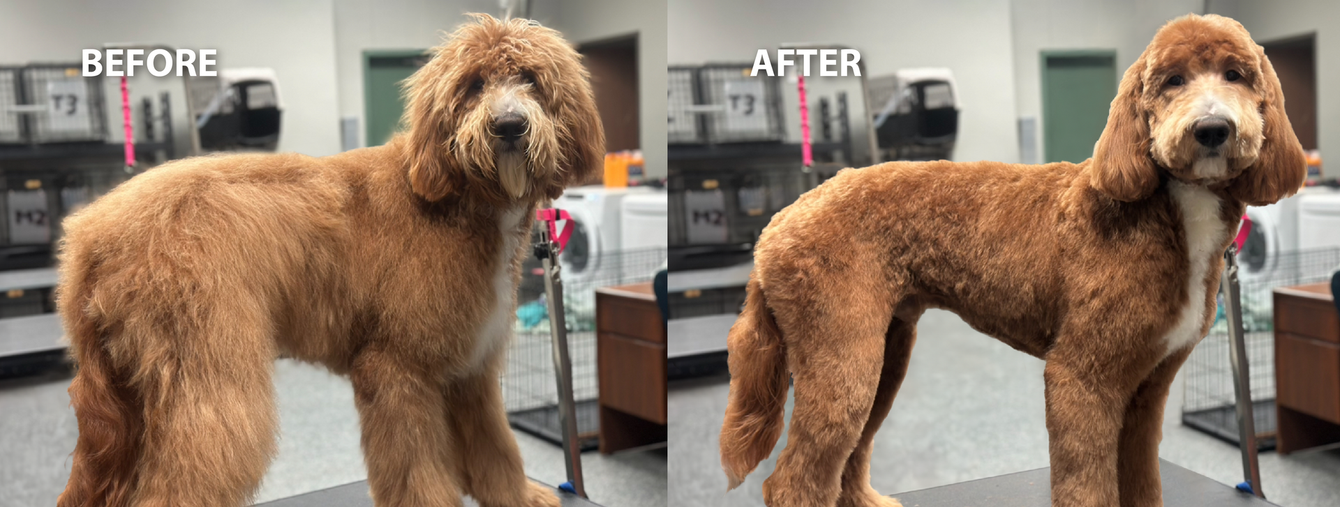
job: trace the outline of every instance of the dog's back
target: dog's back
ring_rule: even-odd
[[[292,299],[305,298],[304,284],[321,283],[320,270],[331,268],[331,247],[344,226],[337,217],[344,198],[339,186],[330,184],[310,157],[288,156],[197,157],[159,167],[130,180],[66,221],[62,248],[58,305],[79,371],[69,391],[81,426],[71,479],[59,505],[127,505],[133,493],[168,490],[179,463],[195,463],[219,475],[221,485],[234,491],[248,491],[274,451],[270,374],[276,351],[273,331],[278,324],[271,310]],[[174,497],[183,500],[220,498],[219,492],[178,492]],[[198,421],[201,427],[188,426],[181,421]]]

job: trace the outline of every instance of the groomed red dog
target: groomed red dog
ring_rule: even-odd
[[[1285,115],[1281,90],[1272,65],[1242,26],[1227,17],[1189,15],[1166,24],[1124,76],[1092,160],[1031,166],[996,163],[890,163],[842,172],[777,214],[759,240],[745,307],[729,335],[730,399],[720,439],[722,464],[733,488],[770,453],[781,431],[788,380],[794,377],[795,401],[786,448],[762,491],[768,506],[899,506],[869,487],[869,461],[873,436],[886,416],[907,368],[917,319],[927,307],[950,309],[979,331],[1044,360],[1053,506],[1161,506],[1157,453],[1164,405],[1174,374],[1213,322],[1222,257],[1246,205],[1266,205],[1297,191],[1305,178],[1305,157]]]

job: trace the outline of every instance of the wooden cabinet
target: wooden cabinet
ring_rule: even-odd
[[[667,435],[666,386],[666,328],[649,283],[596,289],[597,361],[599,385],[600,451],[606,453],[663,442]]]
[[[1327,282],[1278,289],[1274,291],[1274,306],[1278,432],[1277,449],[1281,454],[1317,446],[1340,442],[1340,320]]]

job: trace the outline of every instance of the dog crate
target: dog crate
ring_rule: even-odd
[[[23,117],[19,110],[15,107],[21,103],[19,92],[19,68],[13,67],[0,67],[0,144],[18,144],[23,142],[23,133],[22,129]]]
[[[753,243],[775,213],[836,173],[837,167],[817,166],[809,172],[802,171],[794,161],[782,160],[771,162],[756,159],[746,168],[731,169],[723,167],[673,171],[668,178],[670,196],[668,241],[671,247]]]
[[[515,336],[507,354],[507,366],[501,380],[505,407],[511,426],[559,445],[562,441],[561,424],[553,363],[552,344],[544,294],[543,278],[539,262],[531,255],[523,265],[523,275],[519,291]],[[597,272],[579,282],[564,280],[564,304],[572,372],[573,395],[576,411],[578,436],[583,451],[597,448],[599,426],[595,323],[595,288],[651,281],[655,273],[666,262],[666,251],[660,248],[605,253]]]
[[[1249,364],[1255,428],[1259,450],[1274,449],[1277,424],[1275,406],[1276,397],[1272,292],[1275,288],[1327,281],[1340,266],[1340,248],[1281,253],[1273,262],[1273,269],[1267,273],[1259,273],[1251,279],[1239,281],[1247,360]],[[1224,317],[1221,291],[1216,320],[1207,335],[1195,348],[1181,370],[1185,382],[1182,410],[1183,424],[1236,445],[1239,441],[1235,405],[1235,395],[1226,322]]]
[[[667,144],[701,144],[705,142],[698,106],[701,101],[697,85],[698,77],[696,67],[681,67],[673,66],[668,68],[668,100],[667,105],[668,119]]]
[[[705,133],[710,143],[779,142],[785,140],[786,132],[783,121],[780,78],[761,76],[750,76],[751,64],[710,64],[697,69],[700,109],[706,112]]]
[[[107,138],[106,113],[104,107],[102,82],[100,77],[82,77],[78,64],[33,64],[21,69],[21,102],[31,108],[26,121],[27,142],[36,144],[72,142],[101,142]]]

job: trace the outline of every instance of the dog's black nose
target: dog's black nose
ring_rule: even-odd
[[[1194,129],[1194,136],[1198,143],[1206,147],[1213,148],[1223,144],[1227,139],[1230,132],[1230,128],[1227,120],[1220,118],[1207,118],[1196,122]]]
[[[528,128],[528,124],[525,118],[520,114],[513,112],[494,117],[493,131],[494,135],[508,141],[515,141],[525,134]]]

